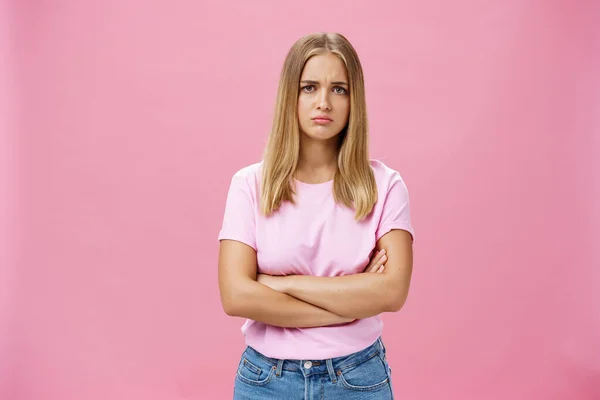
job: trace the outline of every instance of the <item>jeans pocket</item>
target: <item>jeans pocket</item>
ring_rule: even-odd
[[[359,364],[338,370],[337,374],[341,384],[348,389],[358,391],[374,391],[388,387],[389,379],[387,367],[380,357],[376,355]]]
[[[242,356],[237,371],[237,378],[242,382],[250,385],[259,386],[263,386],[269,383],[275,372],[276,367],[257,357],[253,357],[247,350]]]

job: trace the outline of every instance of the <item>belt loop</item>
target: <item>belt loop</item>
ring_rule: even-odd
[[[377,341],[378,341],[380,348],[383,352],[385,355],[386,351],[386,350],[382,340],[381,336],[380,336]]]
[[[387,361],[386,349],[380,336],[377,341],[378,341],[380,349],[381,359],[382,357],[383,361]]]
[[[283,365],[284,361],[285,360],[282,359],[278,360],[276,371],[276,375],[277,377],[281,376],[282,372]]]
[[[326,362],[328,372],[332,383],[336,383],[337,381],[336,377],[332,363],[332,359],[327,359]]]

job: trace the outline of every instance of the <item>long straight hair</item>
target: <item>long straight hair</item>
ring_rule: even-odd
[[[360,221],[370,214],[377,200],[377,188],[368,153],[368,126],[363,72],[361,64],[355,49],[342,34],[320,32],[307,35],[301,38],[292,46],[285,59],[280,77],[272,127],[264,153],[260,205],[261,211],[266,217],[277,210],[283,201],[294,202],[294,193],[293,176],[298,165],[300,149],[300,132],[297,109],[301,74],[308,59],[316,55],[330,53],[336,55],[344,62],[349,80],[350,106],[349,121],[340,133],[340,143],[337,159],[337,170],[334,177],[333,193],[335,201],[355,210],[355,220]]]

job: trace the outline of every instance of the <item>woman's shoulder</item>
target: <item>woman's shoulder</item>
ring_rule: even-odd
[[[370,164],[374,173],[375,178],[377,182],[382,182],[389,181],[393,179],[398,179],[402,180],[401,176],[399,171],[389,166],[381,160],[375,159],[371,159]]]
[[[239,169],[235,172],[233,176],[235,177],[249,179],[255,179],[260,176],[263,164],[263,160],[243,167]]]
[[[378,192],[384,198],[390,191],[399,190],[406,193],[408,190],[406,183],[399,171],[391,167],[382,161],[373,159],[370,162],[373,172]]]
[[[262,161],[255,163],[242,167],[236,171],[234,173],[231,179],[231,183],[232,187],[242,188],[243,191],[249,192],[254,198],[258,190],[259,184],[261,180],[261,174],[263,163]]]
[[[233,175],[234,176],[243,176],[245,177],[255,175],[259,172],[262,167],[263,162],[261,161],[260,161],[253,164],[246,165],[238,169]]]

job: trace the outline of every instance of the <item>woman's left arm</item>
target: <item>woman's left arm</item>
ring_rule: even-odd
[[[376,246],[377,250],[385,249],[387,257],[384,271],[380,273],[361,273],[353,275],[330,277],[320,277],[305,275],[278,276],[260,275],[258,281],[276,290],[330,311],[341,316],[358,319],[368,318],[386,312],[394,312],[400,310],[407,299],[412,272],[413,256],[412,245],[413,241],[411,234],[407,231],[399,229],[394,229],[381,237]]]

